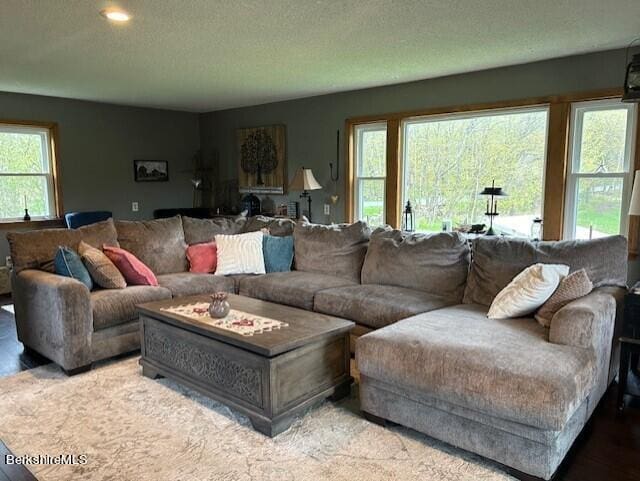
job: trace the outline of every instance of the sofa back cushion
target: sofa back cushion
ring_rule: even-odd
[[[15,272],[17,273],[25,269],[37,269],[54,272],[54,257],[60,245],[77,251],[80,240],[94,247],[99,248],[103,245],[118,246],[117,234],[112,218],[104,221],[74,229],[61,228],[36,230],[21,232],[11,232],[7,234],[10,250]]]
[[[187,271],[188,267],[185,238],[180,215],[170,218],[145,221],[115,221],[120,246],[131,253],[146,265],[157,275]]]
[[[223,217],[208,219],[201,219],[184,216],[182,218],[185,240],[189,245],[214,241],[215,235],[232,235],[241,233],[247,220],[245,216],[240,216],[234,219]]]
[[[329,225],[311,224],[304,220],[297,223],[294,229],[295,268],[299,271],[311,272],[333,276],[359,282],[370,233],[370,228],[362,220],[352,224],[335,224]]]
[[[592,240],[550,241],[534,242],[524,239],[501,237],[479,237],[473,241],[473,259],[464,297],[464,303],[475,303],[489,306],[497,294],[518,274],[528,266],[538,263],[570,265],[570,273],[584,268],[594,287],[609,286],[625,287],[627,279],[627,240],[622,236],[611,236]]]
[[[390,285],[408,288],[442,296],[454,300],[461,301],[464,291],[468,273],[470,258],[470,248],[465,237],[457,233],[417,234],[405,234],[398,230],[377,230],[372,234],[362,271],[362,284]]]
[[[243,228],[243,232],[251,232],[263,229],[267,229],[270,235],[279,237],[292,236],[295,224],[293,220],[286,218],[279,218],[269,217],[261,215],[257,215],[248,218]]]

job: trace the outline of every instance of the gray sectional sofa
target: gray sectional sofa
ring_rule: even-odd
[[[347,318],[356,322],[352,337],[360,378],[361,409],[372,419],[393,421],[535,476],[550,479],[615,375],[614,331],[621,327],[619,304],[626,289],[627,241],[619,236],[589,241],[541,242],[495,237],[476,238],[472,246],[461,234],[409,235],[389,229],[370,230],[364,223],[327,226],[265,218],[204,220],[176,217],[146,222],[108,221],[72,231],[52,230],[8,235],[15,267],[14,292],[19,340],[71,372],[94,361],[140,348],[135,305],[147,301],[222,290]],[[492,320],[485,316],[494,297],[522,269],[537,262],[569,264],[572,271],[585,268],[596,288],[592,293],[563,307],[554,317],[548,330],[531,318]],[[208,240],[218,233],[240,233],[267,227],[273,235],[294,235],[295,268],[292,272],[224,277],[188,273],[185,245]],[[74,246],[81,239],[93,245],[113,244],[131,251],[156,272],[160,287],[133,286],[120,290],[89,291],[80,282],[52,274],[50,262],[58,245]]]

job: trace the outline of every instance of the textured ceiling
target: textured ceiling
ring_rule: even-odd
[[[625,46],[640,33],[640,0],[225,0],[137,0],[114,2],[83,0],[0,0],[0,90],[201,112],[389,84]],[[127,25],[112,25],[97,14],[101,8],[120,4],[134,16]]]

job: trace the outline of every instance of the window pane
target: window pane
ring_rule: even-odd
[[[579,178],[577,188],[576,225],[575,239],[589,239],[591,230],[591,238],[601,237],[619,234],[620,230],[622,196],[623,192],[623,178]]]
[[[581,144],[577,168],[577,172],[586,173],[619,173],[625,171],[625,147],[627,131],[627,119],[628,111],[625,107],[616,109],[584,111],[583,118]]]
[[[33,217],[42,217],[50,215],[48,203],[47,177],[43,176],[22,176],[18,177],[0,176],[0,218],[21,218],[24,216],[25,194],[29,213]]]
[[[43,157],[43,142],[45,142],[45,136],[39,133],[27,133],[5,132],[0,131],[0,173],[45,173],[49,171],[49,160]]]
[[[487,199],[477,194],[486,186],[491,186],[493,180],[508,193],[508,197],[498,199],[499,216],[495,219],[494,228],[505,233],[528,236],[533,218],[542,214],[543,177],[546,146],[547,110],[523,110],[485,115],[452,117],[428,121],[416,121],[405,124],[405,165],[403,202],[410,200],[414,206],[417,230],[441,230],[443,220],[451,220],[455,225],[489,222],[484,215]]]
[[[360,149],[358,157],[358,177],[384,177],[386,174],[386,125],[381,127],[376,127],[374,131],[370,126],[364,126],[359,129],[359,140],[358,145]]]
[[[375,226],[384,224],[384,209],[385,179],[361,179],[359,182],[359,188],[358,193],[359,197],[358,202],[359,219],[365,221],[369,224]]]

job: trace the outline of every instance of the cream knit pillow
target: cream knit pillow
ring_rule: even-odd
[[[548,300],[557,288],[562,278],[568,274],[570,267],[566,265],[546,264],[539,263],[526,268],[521,272],[496,296],[491,305],[487,317],[494,319],[505,319],[525,316],[534,312]]]
[[[216,275],[247,274],[265,274],[265,268],[263,252],[263,234],[261,231],[253,232],[235,235],[215,235],[215,241],[217,248],[217,262]]]
[[[593,285],[584,268],[570,274],[566,277],[562,279],[557,289],[538,311],[535,316],[536,320],[542,325],[546,327],[550,326],[552,318],[556,312],[570,302],[586,295],[592,291]]]

